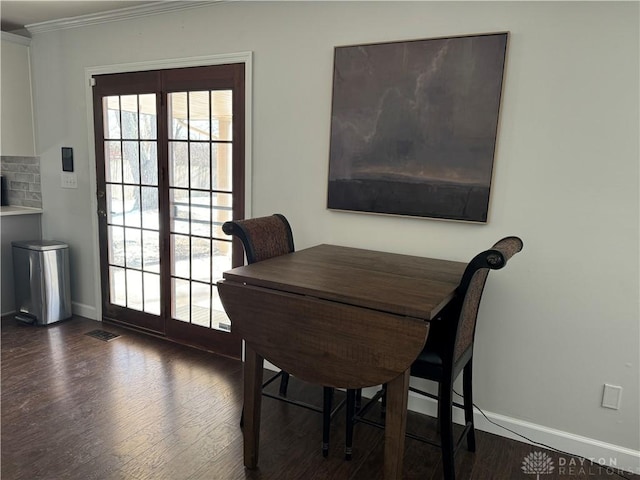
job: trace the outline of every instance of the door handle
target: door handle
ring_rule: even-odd
[[[105,210],[100,209],[100,210],[97,211],[98,216],[102,217],[106,217],[107,215]]]

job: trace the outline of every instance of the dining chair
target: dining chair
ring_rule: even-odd
[[[234,236],[240,240],[243,246],[248,265],[278,256],[294,252],[294,246],[292,230],[286,218],[281,213],[268,216],[242,220],[228,221],[222,225],[222,229],[225,234]],[[262,395],[291,404],[322,413],[323,419],[323,430],[322,451],[324,456],[328,456],[331,419],[344,404],[344,400],[332,409],[333,405],[334,387],[323,387],[323,401],[321,407],[287,397],[288,386],[290,375],[285,371],[281,370],[269,377],[262,385]],[[281,379],[277,396],[264,389],[276,380]],[[241,417],[241,427],[243,424],[244,410]]]
[[[410,387],[409,391],[438,400],[438,426],[440,441],[436,442],[426,438],[408,433],[408,437],[428,443],[441,448],[444,476],[445,480],[455,480],[454,456],[465,437],[468,450],[474,452],[476,448],[473,412],[472,383],[472,367],[474,340],[478,311],[489,271],[503,268],[511,257],[522,250],[523,242],[519,237],[511,236],[500,240],[490,249],[482,252],[475,256],[466,267],[454,298],[438,315],[431,325],[425,346],[419,356],[411,365],[410,376],[438,382],[438,395]],[[383,428],[383,423],[364,417],[377,402],[382,400],[381,414],[384,415],[384,405],[386,386],[383,386],[362,408],[356,406],[361,391],[347,390],[347,426],[345,455],[346,459],[351,459],[354,425],[359,422]],[[465,426],[459,437],[454,439],[452,412],[454,406],[464,410]],[[462,371],[463,377],[463,404],[453,402],[453,383]]]

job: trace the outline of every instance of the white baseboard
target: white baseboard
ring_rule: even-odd
[[[485,411],[485,415],[492,421],[524,436],[523,438],[491,423],[476,409],[474,413],[474,421],[476,429],[532,445],[532,451],[536,451],[536,442],[575,456],[584,457],[596,463],[614,467],[631,473],[640,474],[640,451],[635,450],[570,433],[506,416]],[[437,405],[435,400],[410,393],[408,404],[410,410],[436,417]],[[461,424],[465,423],[462,411],[454,408],[454,422]],[[569,464],[567,459],[566,469],[569,473]],[[575,470],[579,469],[581,465],[577,464]],[[376,391],[370,390],[362,395]],[[585,470],[589,471],[586,463]]]
[[[492,413],[484,412],[490,420],[526,436],[531,441],[521,438],[490,423],[476,410],[474,417],[478,429],[531,444],[535,447],[534,441],[570,454],[586,458],[598,464],[614,467],[631,473],[640,474],[640,451],[635,450],[563,431]]]
[[[72,302],[72,310],[73,314],[81,316],[90,319],[95,320],[99,320],[97,316],[97,310],[95,307],[83,304],[76,302]]]
[[[99,320],[97,316],[97,309],[92,306],[86,305],[76,302],[72,302],[72,312],[77,315],[94,320]],[[10,311],[6,312],[0,313],[0,316],[4,316],[11,315],[16,313],[16,311]]]

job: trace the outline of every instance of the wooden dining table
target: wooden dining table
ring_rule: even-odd
[[[245,340],[244,389],[244,465],[251,470],[258,466],[261,395],[264,359],[304,381],[330,387],[356,389],[387,383],[387,407],[385,421],[384,476],[386,480],[402,478],[402,472],[410,367],[424,346],[431,321],[454,296],[466,265],[460,262],[412,256],[323,244],[227,271],[217,285],[222,303],[232,323],[232,330]]]

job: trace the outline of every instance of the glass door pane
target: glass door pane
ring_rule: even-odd
[[[171,314],[173,319],[209,328],[228,331],[231,325],[218,298],[216,283],[222,276],[222,272],[232,267],[231,239],[221,232],[221,225],[232,218],[232,90],[204,91],[173,92],[168,95],[169,117],[168,140],[171,277]]]
[[[104,97],[102,103],[104,131],[104,170],[105,182],[109,293],[110,304],[153,315],[160,315],[161,310],[159,224],[156,94],[140,94],[136,95],[116,95]]]

